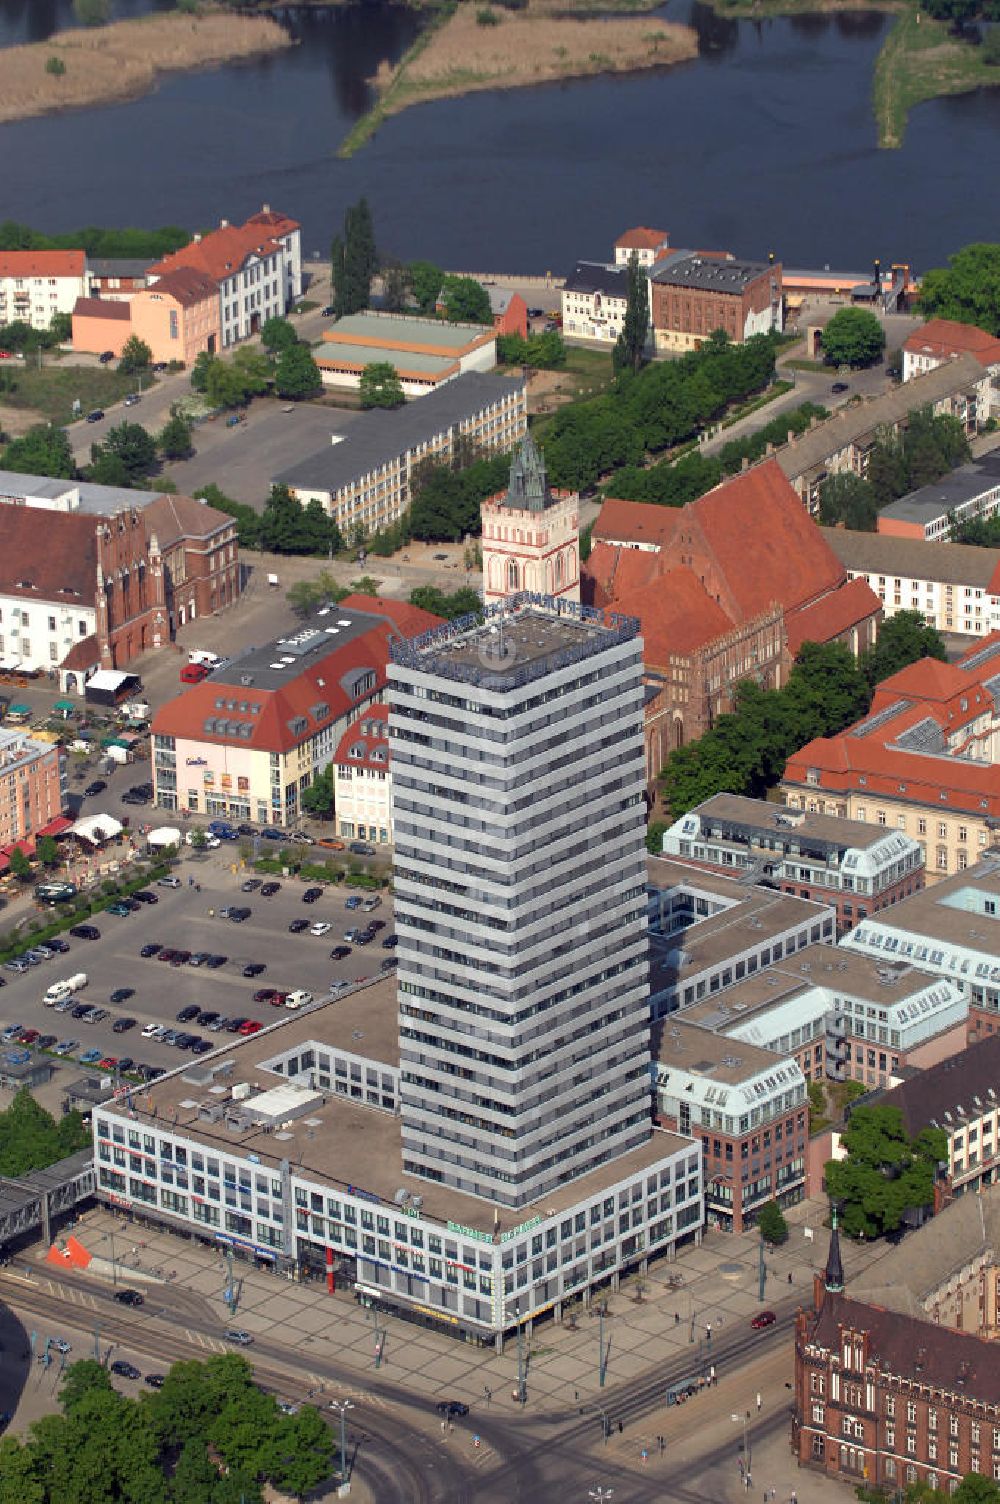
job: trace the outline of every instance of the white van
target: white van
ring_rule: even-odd
[[[285,1000],[284,1006],[288,1009],[292,1010],[296,1010],[313,1002],[313,996],[310,992],[300,989],[290,993]]]
[[[222,665],[223,659],[211,652],[203,650],[191,650],[189,654],[189,663],[202,666],[211,669],[216,669]]]
[[[88,978],[86,974],[81,972],[69,978],[55,982],[49,987],[44,997],[43,1001],[46,1006],[53,1006],[57,1003],[67,999],[87,985]]]

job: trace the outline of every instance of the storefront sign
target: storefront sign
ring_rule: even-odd
[[[448,1220],[446,1228],[457,1234],[492,1245],[494,1240],[492,1235]]]
[[[230,774],[225,773],[221,775],[221,787],[224,789],[231,789],[232,785],[232,778]]]
[[[203,774],[203,783],[206,785],[213,785],[215,780],[214,772],[210,771],[205,771]]]
[[[249,790],[249,777],[238,776],[237,781],[237,787],[239,791],[244,792]]]
[[[523,1233],[541,1224],[542,1218],[539,1214],[514,1228],[501,1233],[500,1238],[501,1243],[505,1243],[517,1237]]]
[[[190,756],[186,758],[186,766],[205,766],[208,760],[203,757]]]

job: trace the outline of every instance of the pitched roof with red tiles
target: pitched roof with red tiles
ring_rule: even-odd
[[[85,672],[100,662],[100,648],[96,635],[92,634],[76,641],[65,656],[60,665],[61,669]]]
[[[621,548],[609,543],[599,542],[592,546],[590,557],[581,566],[581,587],[587,605],[608,606],[614,601],[629,602],[633,591],[650,583],[659,573],[662,563],[656,552],[631,548]]]
[[[1000,766],[964,759],[905,751],[889,745],[876,733],[855,738],[849,732],[837,737],[815,739],[788,758],[783,781],[810,789],[845,794],[850,792],[872,798],[901,798],[930,808],[960,810],[984,816],[1000,816]],[[816,772],[818,784],[811,775]]]
[[[683,508],[682,515],[696,521],[723,574],[733,598],[746,619],[763,613],[777,600],[788,613],[839,587],[846,578],[846,571],[823,538],[775,459],[769,459],[717,487]]]
[[[94,605],[96,587],[97,547],[96,532],[101,520],[87,514],[38,511],[29,507],[0,506],[0,593],[32,600]]]
[[[639,544],[658,549],[664,548],[672,541],[682,516],[681,509],[614,498],[606,498],[594,524],[592,537],[596,540],[620,545]]]
[[[333,760],[340,766],[378,772],[387,772],[391,763],[388,736],[388,706],[381,704],[368,707],[347,729],[339,743]]]
[[[0,277],[84,277],[86,259],[84,250],[10,250],[0,252]]]
[[[848,582],[819,600],[785,616],[789,651],[796,655],[805,641],[820,643],[832,641],[882,611],[882,603],[866,581],[860,578]]]
[[[249,225],[255,225],[266,228],[276,235],[282,235],[292,232],[301,228],[300,223],[281,213],[265,207],[247,219],[245,223]]]
[[[161,551],[166,550],[186,538],[202,539],[233,525],[233,518],[199,499],[180,495],[164,494],[149,503],[141,512],[148,540],[154,532]]]
[[[128,302],[121,300],[77,297],[73,310],[73,317],[104,318],[102,319],[130,322],[131,314]]]
[[[631,591],[617,603],[640,620],[644,663],[660,667],[667,665],[671,654],[686,654],[694,652],[733,630],[733,622],[721,606],[710,597],[690,569],[678,568],[666,572],[648,585]]]
[[[371,625],[362,633],[309,662],[275,688],[254,685],[252,691],[210,678],[190,687],[156,711],[151,725],[154,732],[185,740],[286,753],[344,717],[385,688],[391,641],[400,635],[411,636],[442,624],[437,616],[406,604],[357,594],[340,603],[344,608],[372,614]],[[260,707],[258,712],[225,709],[225,722],[251,725],[249,737],[235,737],[225,729],[209,731],[205,727],[219,716],[214,702],[222,696]],[[354,698],[346,686],[359,669],[372,671],[375,686]],[[318,717],[316,711],[322,707],[325,713]],[[293,732],[293,722],[302,728]]]
[[[280,249],[279,242],[270,237],[260,226],[250,225],[239,226],[227,225],[216,230],[164,257],[150,268],[148,275],[152,278],[184,268],[191,268],[220,282],[232,276],[254,255],[266,256]]]
[[[931,355],[943,360],[950,356],[964,353],[973,354],[984,366],[1000,362],[1000,340],[976,326],[946,319],[937,318],[930,320],[907,338],[902,349],[915,355]]]
[[[625,232],[615,241],[616,248],[635,250],[643,249],[648,250],[656,250],[668,241],[668,232],[640,225]]]
[[[873,701],[873,710],[903,698],[937,702],[946,702],[978,685],[979,680],[974,672],[963,668],[959,664],[944,662],[933,658],[925,657],[911,663],[882,681],[877,687]]]
[[[155,288],[142,289],[144,295],[154,292],[159,295],[165,293],[172,297],[183,307],[195,306],[218,295],[218,282],[213,276],[192,266],[179,266],[175,269],[158,274]]]

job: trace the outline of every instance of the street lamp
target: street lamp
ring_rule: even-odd
[[[605,1488],[599,1485],[587,1493],[589,1498],[596,1501],[600,1504],[612,1498],[614,1492],[614,1488]]]
[[[340,1446],[341,1468],[341,1483],[347,1482],[346,1455],[346,1413],[356,1407],[348,1400],[342,1401],[331,1401],[329,1408],[338,1411],[340,1416]]]

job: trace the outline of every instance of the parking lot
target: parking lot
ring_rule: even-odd
[[[345,908],[353,891],[337,884],[324,887],[314,903],[302,902],[309,883],[297,878],[259,878],[281,884],[273,896],[241,891],[242,882],[257,880],[251,871],[228,866],[229,852],[225,848],[206,857],[192,859],[178,868],[181,888],[150,885],[158,900],[122,917],[105,913],[89,921],[101,931],[97,941],[64,936],[70,949],[19,975],[5,968],[0,973],[0,1029],[15,1025],[76,1042],[72,1052],[55,1061],[67,1083],[80,1075],[82,1053],[98,1049],[101,1058],[123,1058],[169,1070],[192,1060],[189,1052],[141,1034],[147,1024],[178,1028],[177,1013],[188,1006],[271,1024],[283,1014],[267,1001],[254,1001],[254,992],[268,988],[288,993],[302,989],[318,998],[327,996],[333,986],[376,975],[393,951],[380,943],[393,933],[392,899],[384,894],[375,913]],[[107,1010],[107,1016],[94,1025],[43,1003],[45,992],[53,983],[84,972],[89,983],[72,1000],[73,1007],[87,1004]],[[140,956],[144,945],[226,957],[220,966],[164,963],[157,955]],[[345,930],[374,919],[384,926],[368,946],[351,945],[349,956],[334,961],[329,952],[344,941]],[[190,1022],[183,1028],[218,1048],[232,1035]],[[235,923],[220,912],[232,904],[252,910],[245,922]],[[121,988],[133,988],[133,995],[113,1005],[110,994]],[[115,1033],[115,1020],[134,1017],[134,1027]],[[264,968],[250,979],[241,974],[250,963]],[[321,937],[309,932],[316,922],[331,925]],[[304,919],[309,926],[293,935],[289,924]]]

